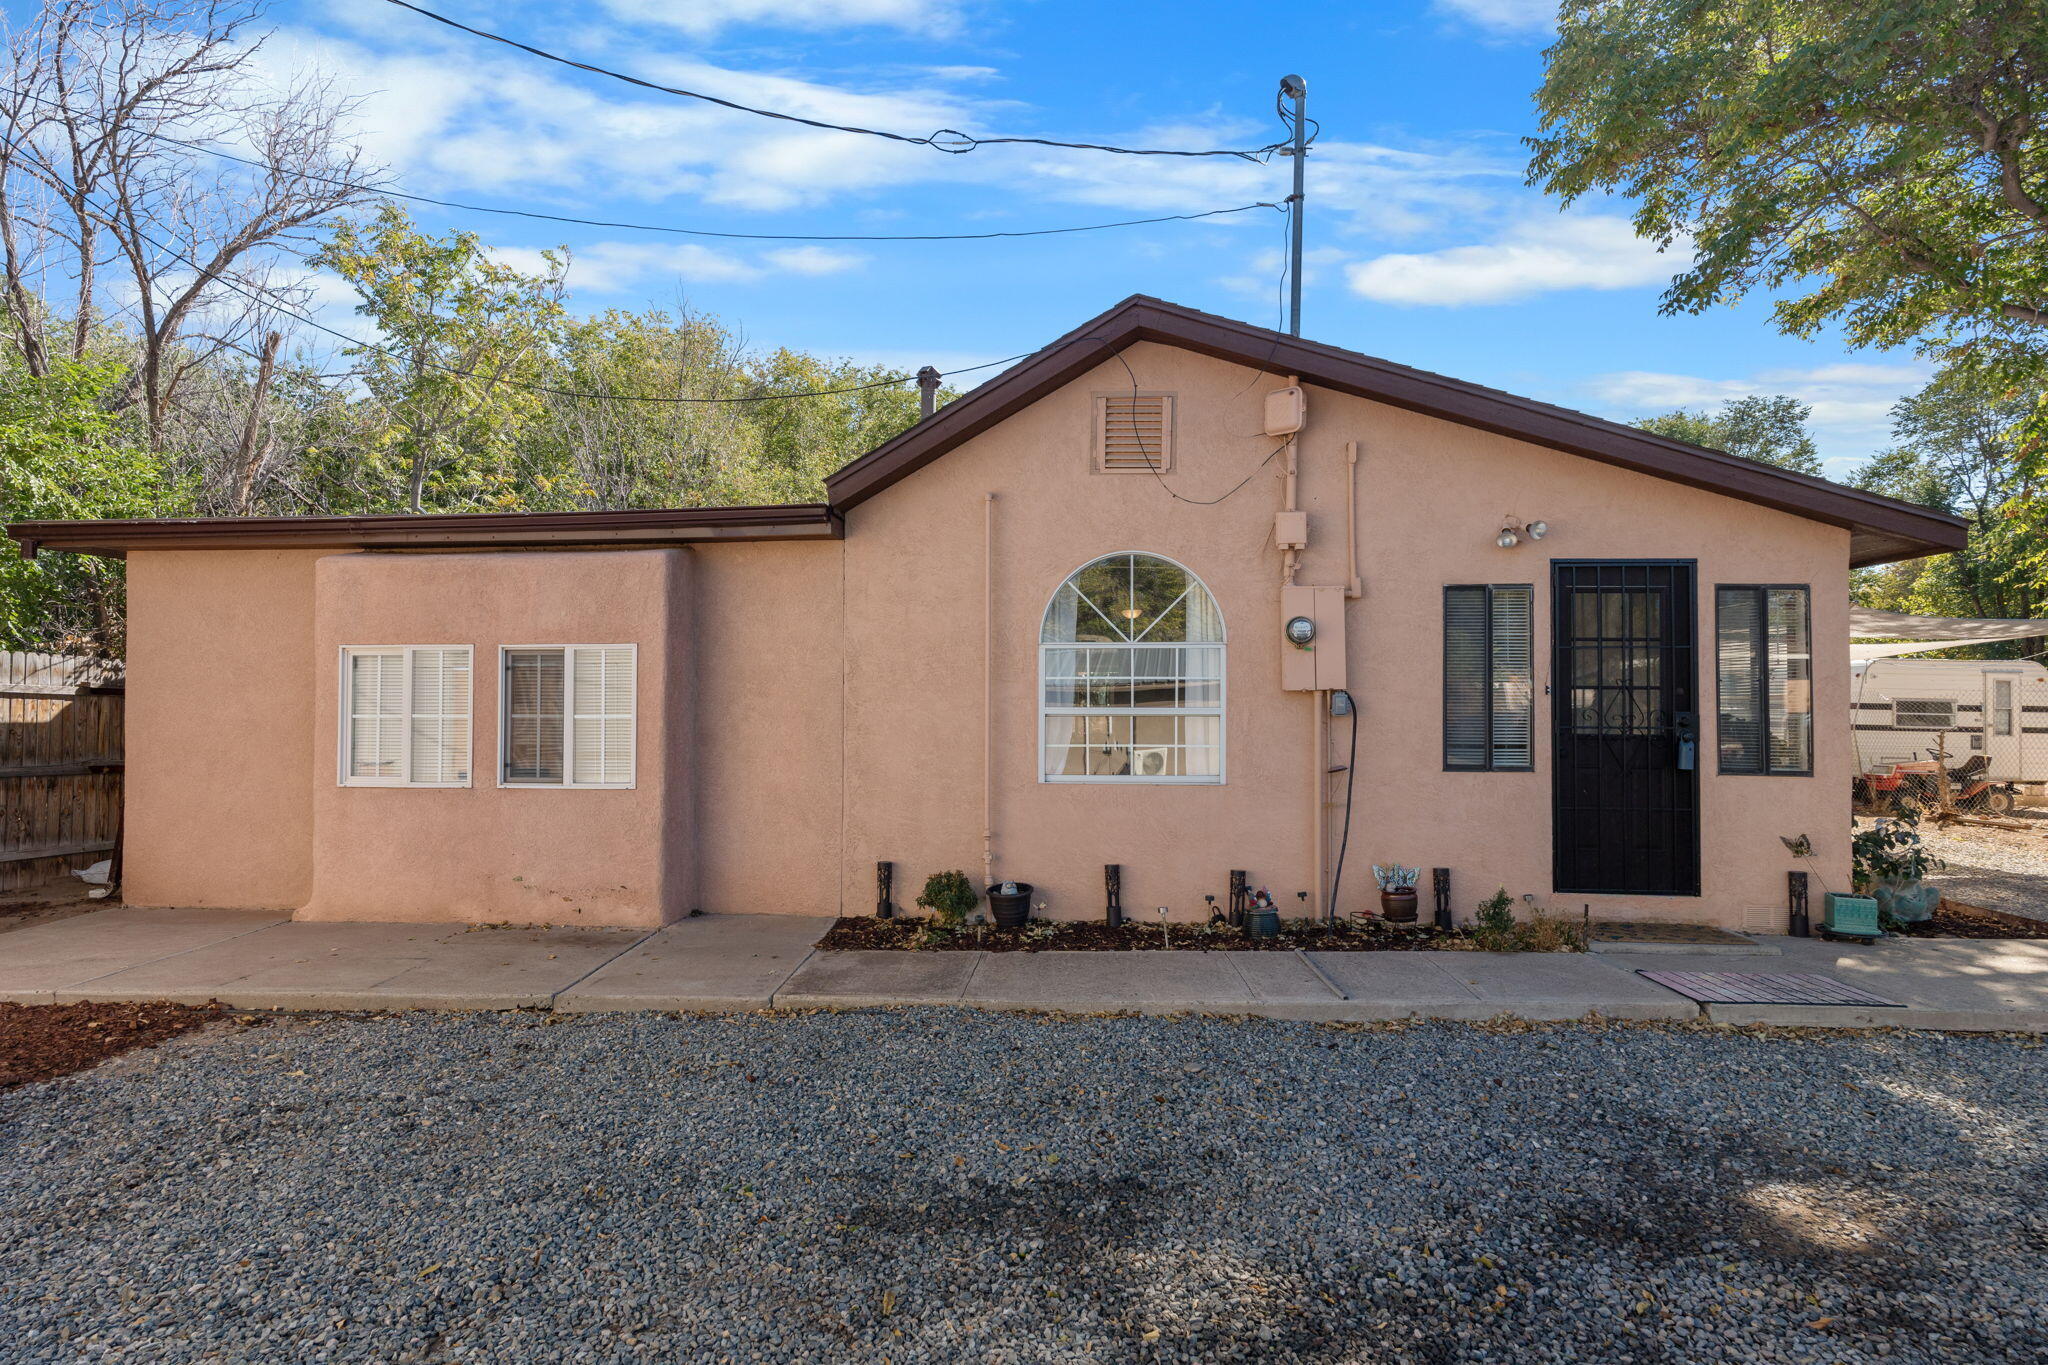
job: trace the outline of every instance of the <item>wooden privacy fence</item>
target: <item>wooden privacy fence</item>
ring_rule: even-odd
[[[99,859],[113,856],[120,836],[123,759],[123,680],[119,664],[59,655],[0,651],[0,893],[56,880]]]

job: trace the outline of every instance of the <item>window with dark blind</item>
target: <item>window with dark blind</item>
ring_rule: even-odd
[[[1805,585],[1721,585],[1717,590],[1718,769],[1725,774],[1811,775],[1813,738],[1810,591]]]
[[[1444,591],[1444,764],[1448,771],[1530,770],[1533,765],[1533,586],[1526,584],[1447,586]]]

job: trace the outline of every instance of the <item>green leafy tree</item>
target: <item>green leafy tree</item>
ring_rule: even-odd
[[[1920,614],[2031,619],[2041,606],[2042,544],[2027,516],[2037,458],[2026,448],[2030,438],[2025,422],[2034,404],[2030,392],[1997,385],[1981,369],[1947,368],[1924,390],[1899,402],[1892,411],[1894,445],[1873,458],[1854,477],[1855,486],[1959,515],[1970,521],[1970,541],[1964,551],[1867,570],[1856,577],[1856,600],[1866,607]]]
[[[39,376],[18,365],[0,371],[0,524],[32,520],[113,518],[176,515],[189,510],[188,490],[141,441],[125,438],[106,406],[125,380],[121,366],[107,362],[52,360]],[[30,560],[0,555],[0,649],[50,649],[118,657],[124,645],[122,564],[119,560],[51,552]]]
[[[369,224],[342,223],[311,263],[335,272],[355,287],[363,300],[356,311],[377,325],[380,344],[348,349],[375,404],[358,458],[363,473],[402,492],[403,505],[410,511],[479,509],[516,510],[528,504],[513,457],[521,434],[546,411],[536,389],[564,323],[562,278],[567,258],[548,252],[546,274],[526,275],[491,258],[474,232],[436,238],[419,232],[403,209],[387,204]]]
[[[1531,139],[1530,179],[1567,201],[1614,190],[1635,199],[1638,231],[1662,244],[1689,241],[1695,258],[1664,295],[1667,312],[1696,312],[1756,289],[1789,291],[1775,306],[1780,326],[1802,336],[1835,322],[1855,344],[1945,347],[1971,341],[2040,355],[2048,311],[2048,19],[2039,0],[1568,0],[1537,97],[1542,135]]]
[[[1820,457],[1807,425],[1812,408],[1793,397],[1752,395],[1728,400],[1715,412],[1682,409],[1634,423],[1642,429],[1801,473],[1818,476],[1823,472]]]

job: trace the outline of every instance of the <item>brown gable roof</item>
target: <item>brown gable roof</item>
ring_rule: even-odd
[[[1137,341],[1155,341],[1276,373],[1299,375],[1305,382],[1671,480],[1851,530],[1851,566],[1861,567],[1963,548],[1966,524],[1946,514],[1658,435],[1614,422],[1143,296],[1134,296],[1041,350],[899,436],[843,467],[826,480],[830,503],[840,512],[857,505]]]
[[[723,540],[836,539],[843,535],[843,513],[1139,340],[1157,341],[1265,370],[1299,375],[1307,382],[1796,514],[1851,530],[1851,566],[1861,567],[1963,548],[1966,525],[1954,517],[1590,416],[1146,297],[1134,296],[1054,342],[899,436],[843,467],[827,479],[828,504],[632,511],[169,519],[14,523],[5,530],[30,556],[40,547],[115,556],[131,549],[329,547],[452,548],[661,545]]]

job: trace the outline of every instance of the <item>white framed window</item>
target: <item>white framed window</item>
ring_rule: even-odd
[[[349,646],[342,649],[339,785],[350,786],[469,787],[471,780],[472,726],[472,649],[465,646]]]
[[[1221,784],[1224,780],[1225,628],[1214,598],[1195,575],[1170,559],[1137,552],[1121,552],[1097,558],[1067,578],[1055,593],[1042,621],[1040,657],[1040,781],[1054,783]]]
[[[1894,698],[1894,728],[1902,730],[1947,730],[1956,728],[1956,703],[1951,698]]]
[[[499,785],[509,787],[630,788],[635,785],[637,647],[633,645],[521,645],[501,648],[501,752]]]

